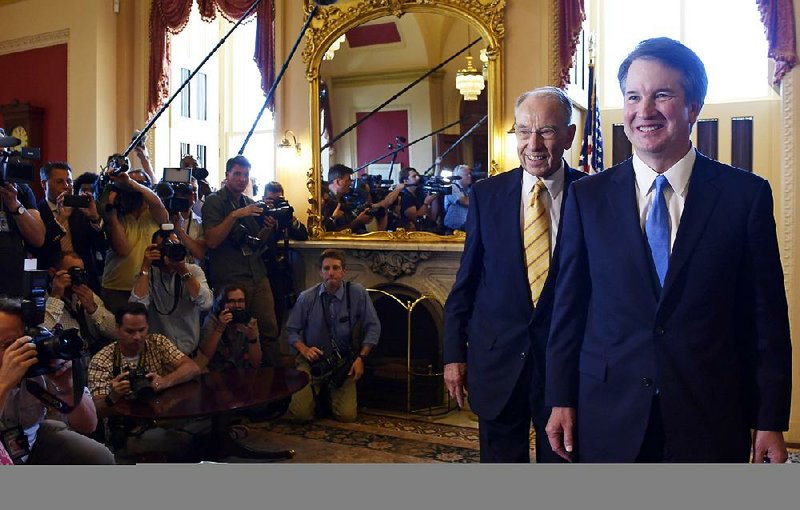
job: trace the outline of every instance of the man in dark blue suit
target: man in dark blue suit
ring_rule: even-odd
[[[527,92],[517,100],[515,108],[517,147],[521,167],[477,183],[471,190],[466,225],[466,241],[457,278],[445,305],[444,376],[448,390],[461,407],[468,389],[470,407],[478,415],[481,462],[529,462],[531,422],[537,431],[536,462],[560,462],[550,448],[543,429],[549,415],[543,404],[544,352],[551,312],[553,283],[557,272],[553,253],[557,253],[561,210],[571,183],[586,174],[570,168],[562,158],[563,152],[571,147],[576,128],[571,122],[572,106],[564,92],[551,86]]]
[[[787,454],[782,432],[788,429],[791,386],[791,350],[787,307],[769,183],[753,174],[710,160],[692,148],[689,135],[702,107],[707,87],[705,68],[695,53],[675,40],[661,38],[642,41],[620,66],[618,77],[624,96],[624,127],[635,150],[633,158],[574,185],[565,206],[552,324],[547,348],[546,403],[554,407],[546,430],[553,449],[563,457],[588,462],[786,462]]]

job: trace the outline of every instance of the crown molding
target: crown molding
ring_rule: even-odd
[[[66,29],[27,36],[4,41],[0,41],[0,55],[8,54],[62,44],[66,44],[69,40],[70,30]]]

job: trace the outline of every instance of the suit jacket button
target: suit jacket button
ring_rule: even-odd
[[[655,329],[655,333],[658,335],[663,335],[665,332],[664,328],[660,326],[659,326]]]
[[[526,353],[524,352],[523,351],[520,355],[520,359],[524,359],[523,360],[526,358]]]
[[[652,386],[653,384],[653,380],[650,378],[642,378],[641,382],[643,386],[648,388]]]

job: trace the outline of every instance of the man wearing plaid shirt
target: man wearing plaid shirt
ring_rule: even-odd
[[[117,327],[117,341],[105,347],[92,358],[88,369],[89,387],[93,398],[99,409],[108,406],[113,406],[117,401],[130,393],[130,383],[127,377],[130,371],[142,368],[156,393],[191,379],[200,374],[200,370],[196,363],[183,353],[165,336],[157,334],[148,334],[147,309],[142,303],[127,303],[115,315]]]

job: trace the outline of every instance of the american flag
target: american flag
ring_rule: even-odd
[[[600,113],[597,101],[597,95],[594,71],[594,65],[592,62],[589,66],[589,83],[588,106],[582,142],[581,152],[579,164],[585,173],[596,173],[604,170],[603,157],[603,139],[601,129]]]

